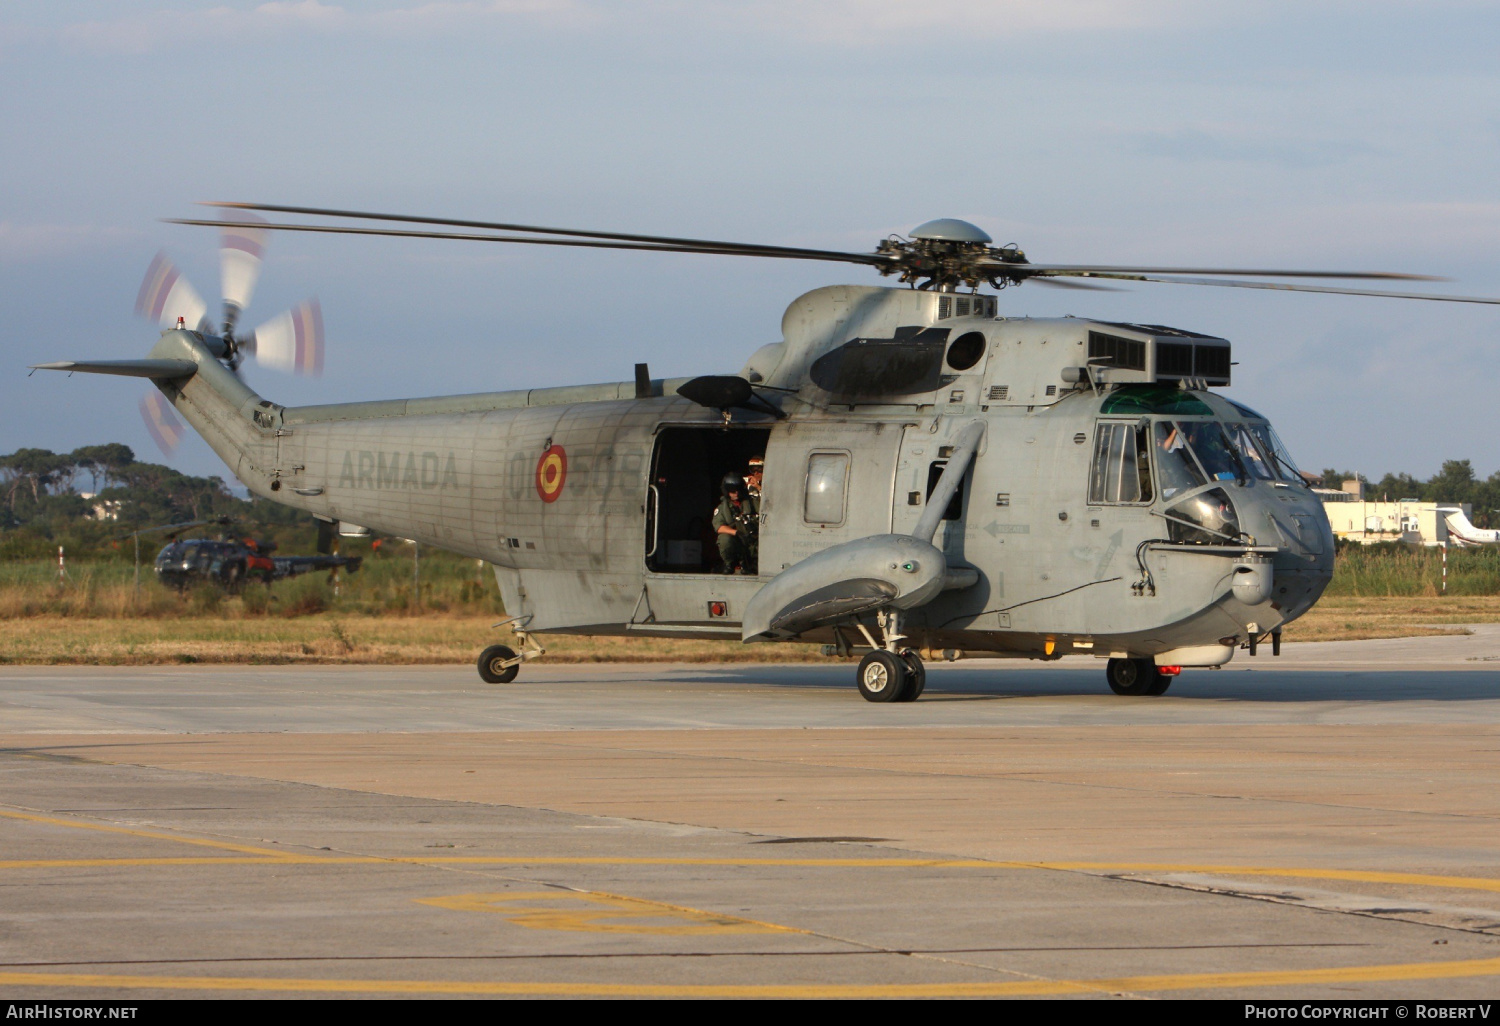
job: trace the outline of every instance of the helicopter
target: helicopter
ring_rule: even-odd
[[[200,581],[216,584],[231,593],[238,592],[245,582],[256,581],[269,585],[274,581],[318,570],[346,570],[351,573],[359,570],[362,558],[327,554],[304,556],[274,556],[275,545],[253,538],[225,538],[221,539],[191,538],[172,541],[159,552],[155,560],[155,572],[163,583],[180,591]]]
[[[254,493],[306,511],[342,532],[380,531],[490,562],[517,644],[488,646],[477,663],[484,681],[508,684],[551,634],[817,642],[831,654],[860,657],[854,683],[869,702],[911,702],[924,693],[927,659],[967,654],[1047,660],[1080,653],[1104,660],[1107,686],[1118,695],[1162,695],[1184,668],[1218,667],[1267,643],[1278,656],[1283,628],[1316,603],[1332,577],[1335,542],[1321,505],[1266,417],[1221,393],[1232,381],[1231,342],[1213,334],[1156,324],[1005,317],[1003,290],[1029,283],[1090,288],[1097,282],[1147,282],[1494,304],[1500,299],[1329,285],[1324,280],[1437,280],[1408,273],[1038,264],[966,221],[944,218],[854,252],[267,204],[214,203],[234,214],[172,221],[243,232],[242,211],[318,219],[260,225],[257,229],[804,260],[861,265],[898,280],[899,286],[825,285],[790,302],[777,340],[755,350],[737,373],[658,379],[639,363],[633,381],[288,408],[256,394],[235,372],[250,346],[236,336],[230,304],[219,333],[194,320],[202,306],[162,302],[163,333],[146,359],[51,362],[39,368],[144,376]],[[765,473],[748,522],[756,544],[735,574],[715,557],[714,504],[743,499],[734,485],[755,458]]]
[[[339,556],[330,552],[324,537],[331,532],[319,529],[320,554],[309,556],[275,556],[275,543],[225,530],[218,539],[179,537],[189,529],[211,524],[228,529],[235,524],[231,517],[209,519],[142,529],[121,537],[135,537],[138,561],[139,535],[167,531],[168,542],[155,556],[154,569],[159,580],[166,586],[181,592],[198,583],[214,584],[233,594],[247,582],[256,581],[269,585],[275,581],[317,570],[347,569],[351,573],[360,570],[362,557]]]

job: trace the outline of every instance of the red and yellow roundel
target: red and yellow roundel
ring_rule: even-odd
[[[556,501],[562,492],[567,472],[567,457],[564,448],[559,445],[553,445],[543,453],[537,464],[536,473],[536,489],[541,499],[548,503]]]

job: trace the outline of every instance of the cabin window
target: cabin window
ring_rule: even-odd
[[[1147,449],[1149,442],[1146,430],[1136,423],[1105,422],[1098,425],[1091,471],[1088,503],[1093,504],[1128,504],[1149,502],[1153,497],[1153,486]]]
[[[804,516],[805,522],[829,526],[843,524],[850,457],[848,453],[814,453],[809,456],[806,483]]]

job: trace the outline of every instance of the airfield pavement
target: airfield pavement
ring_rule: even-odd
[[[1493,998],[1500,982],[1500,625],[1467,636],[1301,645],[1215,671],[1187,671],[1163,698],[1120,698],[1106,691],[1100,661],[1069,658],[1050,665],[978,660],[931,666],[927,695],[914,705],[871,705],[858,698],[851,665],[528,665],[514,685],[485,686],[470,667],[0,667],[0,997],[65,999],[182,996],[986,996],[1320,998]]]

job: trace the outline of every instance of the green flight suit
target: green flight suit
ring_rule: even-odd
[[[732,572],[739,566],[748,574],[757,574],[759,513],[759,502],[752,496],[747,496],[737,505],[730,497],[724,496],[713,514],[712,524],[720,556],[726,572]],[[717,532],[723,526],[734,528],[737,533],[732,535]]]

